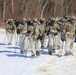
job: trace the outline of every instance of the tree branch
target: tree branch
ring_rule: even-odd
[[[44,10],[47,4],[48,4],[48,0],[47,0],[45,4],[42,9],[41,14],[41,19],[43,16]]]

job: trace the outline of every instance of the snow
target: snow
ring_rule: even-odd
[[[41,48],[42,52],[41,50],[41,54],[40,56],[36,58],[31,58],[30,56],[31,54],[30,49],[27,54],[28,55],[22,54],[19,53],[20,50],[19,43],[17,43],[17,48],[15,44],[16,40],[16,38],[15,36],[12,42],[12,45],[7,45],[7,41],[5,37],[5,36],[4,32],[3,34],[0,34],[0,75],[76,75],[76,50],[75,52],[76,46],[75,48],[76,44],[74,46],[74,56],[62,56],[60,59],[57,55],[57,53],[50,56],[49,54],[48,56],[47,49],[43,49],[43,51]],[[2,28],[0,31],[1,33],[2,31],[5,32],[4,28],[3,30]],[[16,49],[16,54],[15,52]],[[4,43],[5,41],[5,45]]]

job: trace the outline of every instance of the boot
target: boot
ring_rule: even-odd
[[[53,48],[52,53],[55,53],[55,49],[54,50]]]
[[[27,52],[28,51],[24,50],[24,54],[27,54]]]
[[[32,54],[31,57],[35,57],[35,54]]]
[[[38,51],[36,51],[36,55],[39,56],[40,56],[40,52]]]
[[[50,55],[52,55],[52,52],[50,51],[47,53]]]
[[[21,50],[20,53],[23,54],[23,50]]]
[[[11,45],[13,43],[8,43],[8,45]]]
[[[70,53],[65,53],[64,56],[68,56],[69,54]]]
[[[58,57],[62,57],[62,55],[58,55]]]
[[[33,51],[31,51],[32,53],[31,57],[35,57],[35,55]]]

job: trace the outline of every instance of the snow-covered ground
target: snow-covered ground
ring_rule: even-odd
[[[31,58],[30,55],[31,54],[30,50],[29,50],[27,55],[23,54],[25,55],[20,54],[19,52],[20,50],[19,43],[17,43],[17,47],[15,44],[16,40],[15,36],[12,42],[14,44],[10,45],[7,45],[6,41],[7,42],[5,39],[6,39],[5,37],[5,33],[4,35],[5,31],[2,29],[0,29],[0,32],[3,32],[3,34],[0,34],[0,75],[76,75],[76,53],[75,51],[74,56],[62,56],[60,59],[57,55],[57,53],[50,56],[51,55],[48,55],[47,49],[41,49],[42,51],[41,50],[41,55],[39,57],[35,58]],[[75,46],[76,46],[75,44],[74,48],[75,50]],[[16,49],[16,54],[15,52]],[[5,45],[4,43],[5,41]]]

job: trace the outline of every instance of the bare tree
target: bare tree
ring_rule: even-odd
[[[3,3],[3,24],[5,19],[5,15],[6,5],[6,0],[4,0]]]
[[[11,0],[12,10],[12,15],[14,18],[14,5],[13,0]]]
[[[41,19],[43,16],[44,10],[48,3],[48,0],[47,0],[45,4],[42,9],[41,14]]]
[[[62,16],[64,11],[63,10],[63,1],[65,0],[61,0],[61,16]]]
[[[57,0],[54,0],[54,18],[56,16],[57,4]]]
[[[68,15],[68,10],[71,4],[72,4],[72,0],[66,0],[66,15]]]

